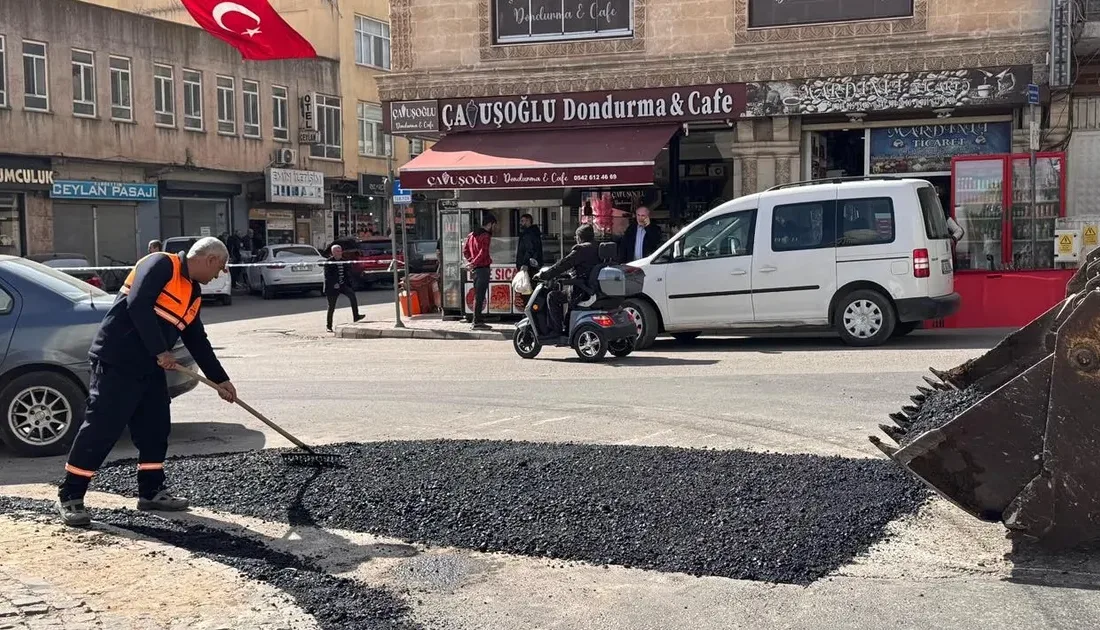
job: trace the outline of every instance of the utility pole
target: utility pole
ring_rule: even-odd
[[[387,206],[389,210],[392,254],[393,284],[395,315],[395,322],[394,327],[399,329],[406,328],[401,317],[399,293],[399,275],[397,261],[397,252],[396,227],[394,222],[396,218],[396,210],[393,198],[395,193],[392,152],[389,152],[387,159],[388,171],[386,190]]]

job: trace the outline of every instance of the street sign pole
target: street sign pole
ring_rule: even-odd
[[[410,277],[407,241],[407,205],[400,205],[401,210],[402,256],[405,257],[405,292],[406,310],[411,318],[413,314],[411,296],[412,290],[409,278]]]
[[[399,277],[397,261],[397,246],[395,225],[392,218],[390,223],[393,276],[393,285],[395,312],[395,322],[394,327],[400,329],[405,328],[401,317],[399,293]],[[392,154],[387,157],[388,171],[388,182],[386,193],[387,204],[391,218],[396,217],[396,205],[393,199],[398,189],[394,178]]]
[[[1037,205],[1036,174],[1036,153],[1039,147],[1039,123],[1037,119],[1037,112],[1039,101],[1039,87],[1035,84],[1028,84],[1029,113],[1029,190],[1030,212],[1031,269],[1037,269],[1039,264],[1038,249],[1038,239],[1037,228],[1039,215]]]

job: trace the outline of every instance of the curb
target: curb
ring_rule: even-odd
[[[503,341],[510,340],[512,336],[511,332],[497,331],[465,331],[436,329],[388,328],[372,328],[350,325],[343,325],[335,327],[335,337],[347,339],[369,339],[380,338],[446,340],[487,341]]]

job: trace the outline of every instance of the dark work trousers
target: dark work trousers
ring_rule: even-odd
[[[85,419],[78,432],[70,451],[66,467],[66,479],[60,491],[61,500],[82,499],[91,480],[92,474],[96,472],[115,445],[125,428],[129,426],[132,441],[139,451],[138,477],[139,495],[150,500],[162,489],[165,481],[163,466],[167,451],[170,431],[170,398],[165,371],[158,369],[139,379],[114,367],[98,362],[93,362]]]
[[[357,298],[355,292],[349,285],[345,284],[337,288],[329,288],[326,292],[326,296],[328,301],[327,322],[327,328],[331,329],[333,325],[333,317],[337,302],[340,295],[346,295],[350,301],[354,318],[359,318],[359,312]]]
[[[551,334],[556,336],[564,334],[564,315],[566,306],[569,304],[570,298],[564,291],[554,290],[547,295],[548,317],[552,329]]]
[[[472,270],[475,299],[474,311],[472,319],[473,323],[480,323],[484,321],[484,315],[490,284],[490,268],[486,267],[480,267]]]

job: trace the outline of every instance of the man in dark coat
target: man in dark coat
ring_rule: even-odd
[[[531,214],[524,214],[520,219],[519,242],[516,257],[516,271],[526,268],[531,277],[538,272],[544,263],[542,236],[539,226],[534,224],[534,220]]]
[[[327,320],[327,332],[333,332],[333,317],[339,295],[344,295],[348,297],[353,311],[353,318],[355,322],[361,321],[365,316],[360,313],[355,292],[350,282],[351,270],[348,263],[343,262],[343,248],[337,244],[333,244],[330,248],[331,255],[323,266],[324,284],[324,292],[328,301]]]
[[[595,241],[595,233],[592,224],[583,224],[575,232],[576,244],[566,256],[550,268],[536,275],[536,280],[547,281],[571,271],[571,276],[587,284],[593,269],[600,264],[598,245]],[[561,290],[553,290],[547,296],[548,316],[555,335],[565,334],[564,323],[565,307],[582,301],[590,296],[580,287],[574,286],[569,297]]]
[[[663,241],[663,236],[659,227],[651,223],[649,209],[642,205],[635,212],[635,221],[625,232],[619,242],[619,262],[624,264],[644,258],[656,251]]]

